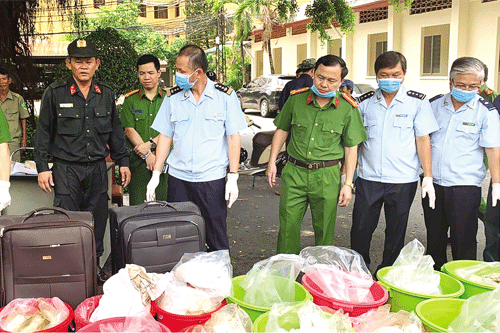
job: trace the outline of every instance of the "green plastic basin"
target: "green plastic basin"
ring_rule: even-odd
[[[426,329],[431,332],[449,332],[448,329],[450,323],[458,316],[465,301],[464,299],[440,298],[435,299],[431,299],[423,301],[417,305],[416,310],[417,315]]]
[[[466,268],[483,263],[482,261],[468,260],[458,260],[454,261],[450,261],[442,266],[441,270],[448,275],[462,282],[465,288],[463,295],[459,298],[468,299],[469,297],[495,289],[495,286],[474,281],[464,278],[456,274],[456,271],[459,269]]]

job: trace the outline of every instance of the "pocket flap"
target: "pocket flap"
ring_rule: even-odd
[[[480,129],[479,126],[474,123],[467,123],[465,122],[458,125],[457,130],[462,132],[465,133],[478,133]]]
[[[105,108],[95,108],[94,110],[96,118],[97,117],[104,117],[109,115],[110,114],[110,110],[108,110]]]
[[[394,126],[397,127],[405,127],[405,128],[409,127],[413,127],[413,120],[411,116],[407,114],[399,114],[395,116],[394,122]]]
[[[322,129],[324,132],[337,133],[342,133],[343,125],[339,123],[329,122],[323,125]]]
[[[206,119],[209,120],[218,121],[222,121],[226,119],[226,113],[218,111],[207,111],[206,114]]]
[[[58,117],[63,118],[80,118],[80,110],[77,108],[63,108],[65,109],[60,109],[57,111]]]
[[[159,228],[155,231],[157,231],[157,238],[158,246],[162,246],[174,244],[176,243],[176,228],[174,227],[165,227],[163,228]]]

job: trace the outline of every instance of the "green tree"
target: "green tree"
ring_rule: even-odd
[[[101,6],[96,14],[96,18],[86,18],[84,14],[79,11],[75,11],[71,17],[75,31],[69,38],[71,40],[89,31],[98,29],[113,28],[117,29],[121,35],[130,41],[138,54],[152,54],[161,59],[165,58],[166,52],[168,45],[166,38],[152,28],[144,25],[139,22],[139,17],[140,11],[137,7],[138,3],[134,1],[127,1],[115,6]]]
[[[222,83],[226,85],[231,86],[235,91],[241,88],[244,82],[243,69],[251,64],[251,59],[245,56],[244,63],[241,61],[241,57],[239,53],[233,49],[229,47],[225,47],[225,51],[229,60],[226,64],[226,78]],[[214,53],[206,55],[209,63],[209,70],[215,71],[216,65],[216,58]]]
[[[134,89],[138,86],[138,81],[136,73],[136,63],[138,55],[130,41],[113,28],[106,28],[104,29],[99,28],[85,37],[92,40],[96,46],[101,64],[95,75],[95,79],[110,85],[117,97],[125,93]],[[56,78],[60,79],[68,77],[71,75],[70,71],[66,68],[65,64],[61,64],[57,71]]]
[[[212,48],[215,44],[215,38],[217,31],[217,15],[212,10],[210,3],[204,0],[186,0],[186,5],[185,10],[186,18],[185,22],[186,26],[186,36],[189,41],[205,49]]]
[[[181,48],[189,43],[186,38],[182,37],[178,37],[168,46],[165,57],[167,60],[168,65],[172,72],[172,74],[175,74],[175,65],[177,56]]]

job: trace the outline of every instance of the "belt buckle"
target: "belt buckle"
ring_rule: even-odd
[[[312,164],[307,164],[307,168],[311,170],[313,169],[314,165]]]

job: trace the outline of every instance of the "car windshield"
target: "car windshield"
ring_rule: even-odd
[[[374,89],[371,85],[367,84],[356,84],[355,87],[354,91],[359,94],[363,94],[370,91],[374,90]]]
[[[277,80],[277,85],[280,87],[284,87],[286,84],[287,83],[295,77],[289,76],[282,76],[284,77],[279,77]]]

